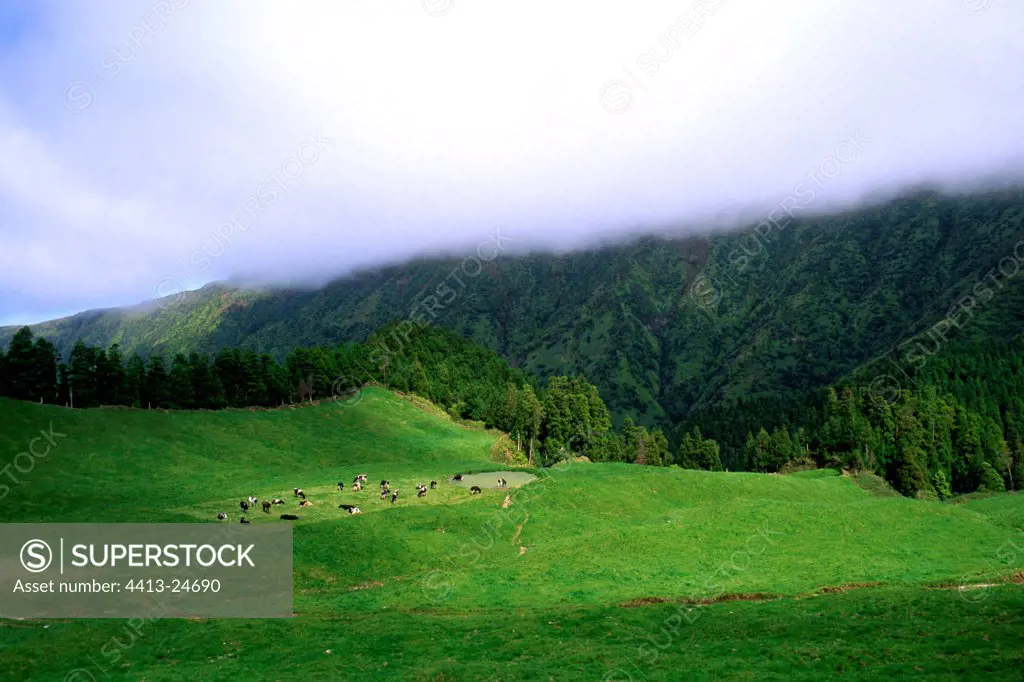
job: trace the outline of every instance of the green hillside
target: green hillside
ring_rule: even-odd
[[[276,621],[165,620],[146,624],[142,636],[114,662],[98,652],[112,636],[124,636],[122,621],[0,621],[0,667],[9,679],[63,679],[78,667],[99,679],[316,679],[708,679],[745,673],[759,679],[819,679],[839,674],[856,679],[984,674],[988,679],[1015,679],[1023,662],[1024,595],[1019,584],[1024,553],[1007,554],[1008,545],[1024,546],[1024,533],[1018,527],[1024,496],[1011,494],[953,504],[872,495],[848,478],[823,471],[784,476],[574,462],[534,471],[541,479],[509,492],[490,488],[478,497],[446,481],[455,472],[501,470],[490,453],[498,434],[457,426],[436,409],[372,387],[359,400],[273,410],[177,411],[109,409],[74,410],[0,399],[0,457],[9,462],[40,429],[53,429],[56,446],[0,500],[5,522],[213,521],[218,510],[237,518],[237,502],[247,495],[290,497],[291,488],[302,486],[316,507],[298,512],[294,533],[295,619]],[[361,473],[388,479],[406,494],[419,482],[438,479],[440,488],[421,500],[408,493],[394,505],[381,503],[374,491],[338,493],[333,484]],[[342,501],[356,502],[366,513],[349,517],[336,507]],[[957,584],[995,584],[961,593]],[[253,523],[283,523],[257,512]]]
[[[283,357],[290,348],[360,340],[392,319],[408,317],[423,300],[432,310],[417,317],[452,329],[497,351],[515,366],[539,376],[582,373],[600,388],[618,423],[628,414],[643,424],[679,422],[698,407],[740,397],[770,396],[827,385],[940,321],[962,296],[989,290],[958,337],[1002,341],[1024,331],[1024,321],[1014,248],[1024,228],[1024,193],[1018,190],[983,195],[941,196],[925,192],[848,213],[792,221],[780,229],[756,228],[696,237],[649,238],[632,244],[563,255],[503,256],[453,277],[463,260],[425,260],[354,275],[313,291],[242,291],[216,284],[157,305],[85,313],[36,327],[66,353],[77,339],[103,347],[117,341],[125,352],[214,351],[225,346],[249,348]],[[0,347],[5,346],[14,329],[0,330]],[[1002,261],[1005,273],[993,275]]]

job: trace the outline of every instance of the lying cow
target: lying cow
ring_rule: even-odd
[[[303,499],[299,504],[300,507],[305,508],[314,506],[312,502],[305,499]]]
[[[250,524],[250,521],[244,517],[241,517],[240,519],[240,523],[243,524]]]
[[[217,519],[220,520],[225,520],[228,518],[226,513],[222,512],[221,512],[217,514]]]
[[[453,480],[457,481],[461,481],[463,479],[463,475],[462,474],[458,474],[453,477]]]
[[[357,507],[353,507],[347,511],[350,515],[353,514],[358,514],[362,513],[360,509]]]
[[[276,498],[270,503],[273,505],[281,505],[285,504],[285,501],[281,499],[277,498]]]
[[[352,505],[343,503],[338,506],[339,509],[343,509],[347,511],[349,511],[354,508],[354,505]]]
[[[281,514],[280,517],[283,520],[298,520],[299,517],[297,515],[289,514]]]

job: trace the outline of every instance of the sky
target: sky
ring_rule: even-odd
[[[132,304],[220,280],[310,284],[359,269],[441,252],[469,254],[498,231],[512,251],[576,249],[653,230],[699,231],[777,210],[824,212],[919,183],[965,188],[992,178],[1018,178],[1024,157],[1023,4],[1015,0],[765,0],[496,2],[433,0],[385,3],[368,0],[220,0],[214,4],[190,0],[4,0],[0,5],[0,325],[37,322],[87,309]]]

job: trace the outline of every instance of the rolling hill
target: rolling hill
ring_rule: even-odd
[[[0,399],[0,454],[7,462],[43,427],[61,434],[55,447],[0,500],[6,522],[213,522],[218,510],[234,512],[245,495],[281,496],[300,485],[317,507],[299,513],[294,532],[295,618],[283,620],[150,620],[116,658],[100,652],[111,637],[123,637],[124,623],[110,620],[0,621],[0,664],[10,679],[262,679],[304,676],[308,679],[665,679],[746,674],[773,679],[814,679],[839,674],[855,679],[984,673],[988,679],[1014,679],[1024,661],[1021,646],[1024,552],[1006,552],[1024,544],[1019,524],[1024,496],[1011,493],[956,505],[877,495],[825,469],[790,476],[712,472],[576,462],[534,472],[540,479],[509,491],[490,489],[478,497],[446,481],[456,471],[499,471],[490,453],[497,434],[458,426],[430,406],[378,389],[367,389],[361,400],[272,410],[174,411],[115,409],[75,410]],[[441,485],[422,500],[409,494],[394,505],[379,502],[374,491],[338,493],[333,484],[363,472],[408,492],[414,483],[435,478]],[[336,508],[339,501],[357,502],[366,513],[351,517]],[[253,523],[283,523],[257,512]]]

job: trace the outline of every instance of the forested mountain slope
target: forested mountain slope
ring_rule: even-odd
[[[1024,331],[1024,297],[1017,272],[1024,262],[1024,191],[1016,190],[983,195],[945,196],[924,192],[849,213],[787,221],[779,210],[781,228],[764,223],[741,231],[694,237],[644,239],[632,244],[563,255],[502,256],[479,267],[479,260],[425,260],[342,278],[316,291],[247,291],[214,285],[159,306],[89,312],[33,327],[66,353],[77,339],[103,346],[118,341],[124,351],[212,351],[224,346],[250,348],[282,356],[292,347],[360,340],[388,321],[409,317],[446,326],[492,348],[522,369],[540,375],[582,373],[599,388],[618,421],[628,414],[645,423],[680,421],[698,407],[742,397],[776,395],[830,384],[943,320],[967,294],[975,303],[945,334],[960,339],[1006,340]],[[14,329],[2,329],[0,346],[5,346]]]

